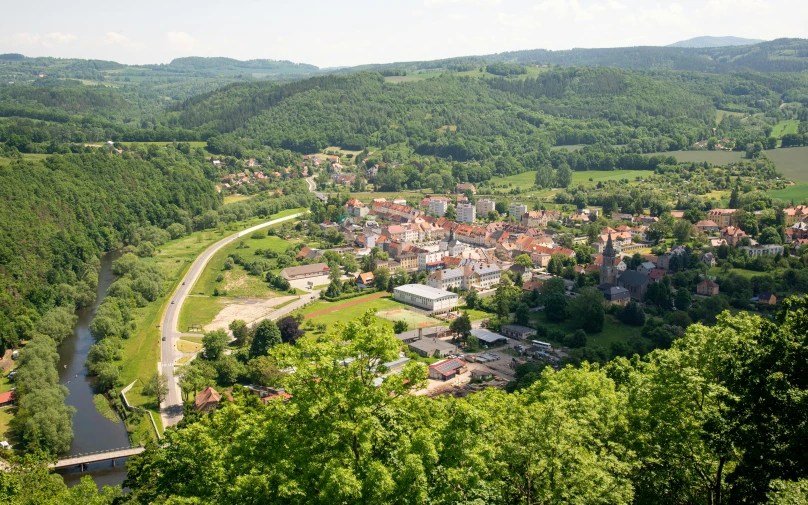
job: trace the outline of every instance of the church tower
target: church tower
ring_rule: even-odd
[[[600,270],[600,284],[607,284],[616,285],[618,269],[617,271],[618,259],[614,249],[611,233],[609,234],[607,243],[603,253],[603,261]]]

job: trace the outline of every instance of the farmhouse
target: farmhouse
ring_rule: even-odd
[[[323,263],[319,263],[315,264],[293,267],[288,267],[280,271],[280,275],[285,279],[289,281],[321,276],[322,275],[327,275],[330,270],[327,264]]]
[[[408,284],[394,288],[394,299],[401,302],[412,305],[433,312],[446,312],[454,309],[458,304],[458,295],[445,290],[418,284]]]
[[[713,296],[719,294],[719,285],[712,281],[707,279],[698,284],[696,290],[698,295],[707,296]]]

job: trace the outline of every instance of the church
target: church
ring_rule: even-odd
[[[650,280],[648,276],[642,273],[628,270],[622,272],[617,268],[621,261],[615,250],[611,234],[610,233],[603,254],[603,261],[600,268],[600,282],[598,289],[604,294],[604,298],[610,303],[626,305],[630,298],[643,303]]]

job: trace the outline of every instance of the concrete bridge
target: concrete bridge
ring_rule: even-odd
[[[83,472],[88,464],[106,461],[112,461],[112,466],[115,467],[115,460],[129,457],[135,455],[140,454],[146,450],[142,447],[125,448],[115,449],[86,454],[81,454],[61,459],[54,464],[49,464],[49,468],[54,469],[60,469],[80,466]]]

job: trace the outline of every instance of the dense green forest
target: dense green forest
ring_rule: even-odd
[[[642,358],[617,358],[604,367],[589,365],[539,372],[532,385],[511,393],[491,388],[465,398],[415,396],[408,393],[426,380],[425,365],[413,362],[378,385],[373,384],[379,364],[397,357],[400,345],[389,329],[374,325],[372,315],[340,326],[316,339],[302,339],[293,344],[277,343],[259,353],[276,368],[295,367],[296,373],[278,379],[292,396],[288,402],[277,399],[264,404],[256,396],[234,390],[234,401],[207,415],[189,410],[178,430],[170,430],[160,447],[152,445],[128,464],[128,495],[67,490],[46,478],[35,486],[30,481],[43,470],[29,460],[12,474],[0,474],[3,503],[164,503],[168,504],[313,503],[410,503],[529,504],[541,503],[792,504],[804,503],[806,464],[804,454],[806,411],[805,404],[808,306],[804,300],[789,299],[773,321],[747,314],[722,314],[713,327],[694,325],[668,349],[654,351]]]

